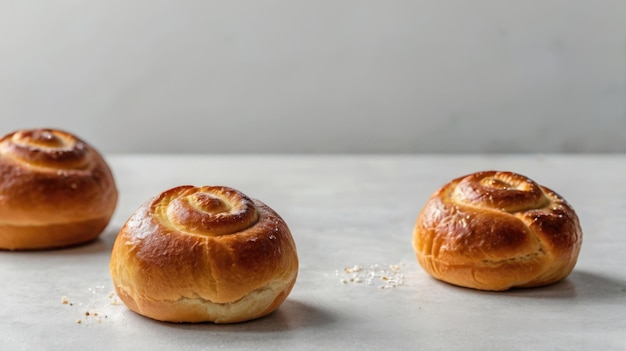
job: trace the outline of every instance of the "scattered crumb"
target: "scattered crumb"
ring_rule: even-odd
[[[98,324],[103,324],[103,320],[114,321],[118,319],[114,318],[109,318],[109,312],[113,313],[112,309],[117,309],[120,307],[109,307],[112,305],[121,305],[121,304],[115,292],[108,292],[104,291],[105,287],[104,285],[98,285],[88,288],[89,296],[83,301],[78,301],[74,302],[81,308],[78,310],[72,309],[68,309],[77,319],[75,319],[75,323],[87,326]],[[62,304],[72,306],[73,304],[67,296],[62,296],[61,301]]]
[[[352,267],[348,267],[344,268],[344,272],[347,273],[353,273],[360,272],[362,269],[362,267],[358,265],[356,265]]]
[[[118,305],[118,300],[114,297],[116,297],[115,292],[111,292],[108,296],[111,301],[110,302],[111,305]]]
[[[375,285],[382,289],[393,288],[404,285],[404,274],[401,272],[403,265],[399,264],[381,265],[376,264],[365,267],[359,265],[343,268],[343,276],[339,278],[342,284],[354,283],[359,284],[364,283],[367,285]],[[339,269],[334,272],[338,277],[341,275]]]

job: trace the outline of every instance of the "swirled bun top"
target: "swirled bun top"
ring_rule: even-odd
[[[42,249],[69,246],[93,240],[102,232],[109,222],[117,202],[117,189],[110,169],[98,151],[74,135],[63,131],[51,129],[33,129],[13,132],[0,138],[0,173],[2,177],[0,184],[0,248],[13,250],[28,249]]]
[[[192,186],[184,186],[164,192],[159,199],[159,204],[168,204],[160,206],[155,209],[161,218],[167,218],[171,229],[196,235],[217,236],[236,233],[248,228],[258,221],[258,213],[253,201],[242,193],[231,188],[219,186],[206,186],[198,189]]]
[[[563,198],[553,191],[524,176],[510,172],[485,171],[467,175],[453,180],[432,195],[418,216],[413,233],[413,246],[420,264],[430,274],[438,279],[461,286],[485,290],[506,290],[513,287],[533,287],[549,284],[564,279],[572,270],[576,263],[582,242],[582,232],[576,212]]]
[[[3,154],[30,165],[34,167],[38,167],[60,169],[83,169],[88,167],[89,157],[90,152],[86,143],[69,133],[63,131],[48,129],[34,129],[32,130],[21,130],[10,134],[1,139],[0,144],[2,147]]]
[[[298,267],[298,259],[295,244],[286,223],[278,214],[262,202],[250,198],[236,189],[222,186],[181,186],[166,191],[145,203],[131,216],[120,232],[115,242],[110,263],[111,274],[117,294],[131,310],[154,319],[172,322],[207,322],[226,323],[243,321],[261,317],[274,311],[286,298],[295,283]]]

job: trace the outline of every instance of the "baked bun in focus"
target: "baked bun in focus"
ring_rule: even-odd
[[[181,186],[166,191],[142,205],[130,218],[121,230],[114,244],[110,265],[111,275],[117,294],[127,307],[139,314],[158,320],[172,322],[204,322],[227,323],[245,321],[265,316],[273,311],[287,298],[297,278],[298,262],[296,247],[288,226],[278,214],[262,202],[249,198],[238,190],[221,186]]]
[[[97,151],[86,143],[70,133],[51,129],[34,129],[14,132],[0,138],[0,249],[17,250],[46,249],[64,247],[83,243],[93,240],[99,236],[108,224],[116,206],[118,194],[112,174],[107,164]]]
[[[485,171],[468,175],[452,180],[432,195],[418,216],[413,234],[413,246],[420,264],[429,274],[438,279],[452,284],[476,289],[500,291],[516,287],[536,287],[556,282],[565,278],[575,266],[582,242],[582,233],[578,218],[572,207],[558,194],[526,177],[510,172]]]

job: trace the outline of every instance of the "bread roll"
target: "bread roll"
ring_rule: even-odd
[[[296,281],[298,266],[296,247],[287,224],[276,212],[260,201],[251,199],[237,190],[221,186],[181,186],[166,191],[142,205],[130,218],[121,230],[114,244],[110,265],[111,274],[116,292],[126,306],[137,313],[160,321],[233,323],[258,318],[273,312],[286,298]]]
[[[49,129],[34,129],[14,132],[0,138],[0,249],[12,250],[45,249],[63,247],[88,242],[98,237],[108,224],[116,206],[118,193],[111,171],[99,153],[86,143],[70,133]]]
[[[433,277],[452,284],[476,289],[499,291],[517,287],[536,287],[556,282],[565,278],[575,266],[582,242],[582,233],[578,218],[572,207],[558,194],[526,177],[510,172],[485,171],[468,175],[453,180],[433,194],[419,214],[413,233],[413,246],[420,264]]]

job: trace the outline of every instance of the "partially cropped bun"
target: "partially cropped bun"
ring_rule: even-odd
[[[63,247],[88,242],[98,237],[108,224],[116,206],[118,193],[111,171],[101,155],[92,147],[72,134],[63,131],[50,129],[18,130],[0,138],[0,249],[13,250],[45,249]]]
[[[110,265],[111,275],[117,294],[127,307],[139,314],[158,320],[172,322],[204,322],[227,323],[245,321],[265,316],[275,310],[287,297],[296,281],[298,266],[296,247],[287,224],[276,212],[260,201],[251,199],[236,189],[220,186],[181,186],[166,191],[142,205],[130,218],[121,230],[114,244]]]
[[[558,194],[526,177],[510,172],[487,171],[471,174],[452,180],[432,195],[418,216],[413,233],[413,246],[420,264],[433,277],[455,285],[484,290],[505,290],[515,287],[533,287],[545,285],[564,279],[575,266],[582,242],[582,233],[578,218],[572,207]]]

